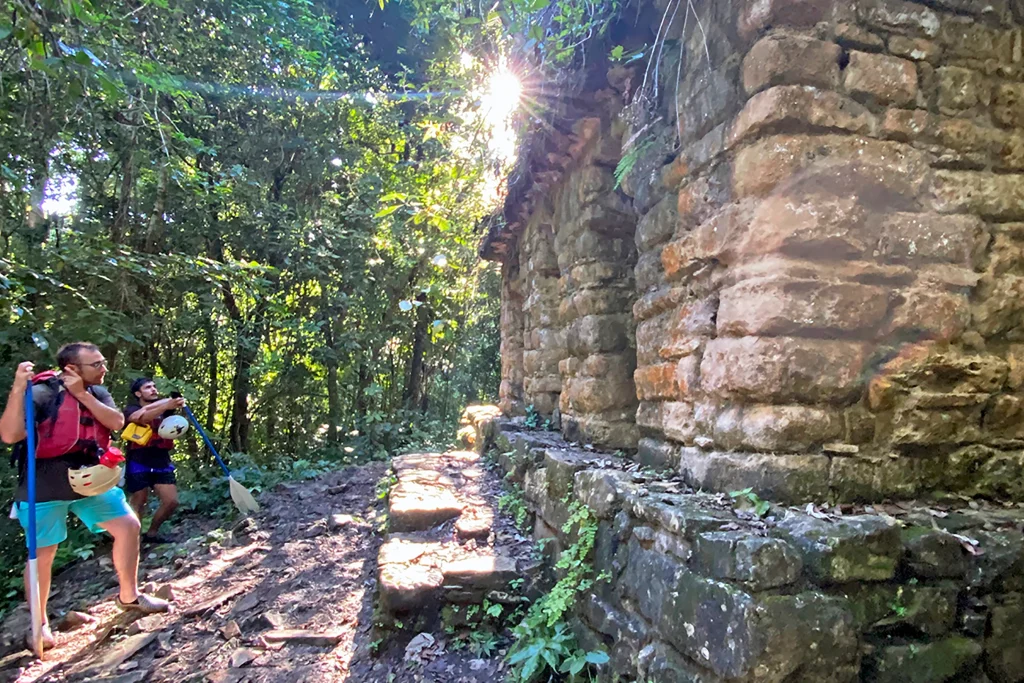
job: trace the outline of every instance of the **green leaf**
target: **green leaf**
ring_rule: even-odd
[[[0,26],[0,40],[6,39],[12,32],[12,28],[5,26]]]
[[[386,207],[375,214],[376,218],[386,217],[396,212],[400,208],[404,205],[397,204],[387,207]]]

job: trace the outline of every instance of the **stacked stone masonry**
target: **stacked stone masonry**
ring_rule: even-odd
[[[628,450],[645,464],[678,472],[693,486],[716,492],[751,487],[765,498],[786,502],[907,499],[940,491],[1001,500],[1024,500],[1024,6],[1021,0],[700,0],[693,2],[644,3],[628,31],[637,46],[667,35],[658,69],[604,65],[606,85],[586,91],[572,131],[538,133],[547,152],[533,162],[530,188],[509,198],[505,233],[488,236],[481,253],[505,261],[507,301],[503,302],[503,409],[511,416],[531,405],[554,418],[568,439]],[[633,155],[620,185],[614,172],[625,155]]]
[[[851,683],[855,681],[905,683],[1010,683],[1024,680],[1024,510],[987,505],[949,509],[886,506],[892,515],[867,507],[844,515],[833,509],[773,506],[764,518],[737,511],[728,495],[692,492],[681,481],[635,473],[628,460],[572,446],[552,435],[484,417],[475,421],[477,449],[490,449],[509,481],[520,486],[533,511],[534,536],[547,539],[553,560],[573,539],[565,532],[567,494],[589,507],[599,521],[592,559],[594,572],[606,577],[577,602],[571,626],[581,647],[607,651],[611,658],[596,680],[653,683]]]

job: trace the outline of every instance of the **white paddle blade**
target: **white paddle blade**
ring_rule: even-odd
[[[43,615],[42,614],[40,597],[37,559],[32,559],[28,561],[29,591],[28,599],[30,611],[32,631],[31,640],[31,647],[36,656],[42,659],[43,655],[42,634]]]
[[[237,508],[244,514],[253,513],[259,511],[259,505],[255,499],[249,491],[232,477],[229,477],[229,489],[231,497]]]

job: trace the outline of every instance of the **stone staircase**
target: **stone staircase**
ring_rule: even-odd
[[[531,541],[518,533],[511,524],[496,514],[495,502],[500,490],[500,478],[482,466],[480,454],[469,451],[453,451],[445,453],[412,453],[395,458],[392,465],[396,480],[389,494],[388,533],[378,555],[378,619],[390,627],[401,625],[423,630],[436,626],[444,605],[481,604],[485,599],[503,603],[519,602],[518,591],[510,588],[510,583],[531,569]]]

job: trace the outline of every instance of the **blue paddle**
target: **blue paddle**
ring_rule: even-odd
[[[42,638],[42,630],[43,618],[41,606],[37,557],[36,521],[36,440],[35,411],[31,381],[27,387],[24,403],[24,410],[26,426],[26,478],[28,517],[27,529],[29,602],[32,630],[32,649],[41,659],[43,655]]]

